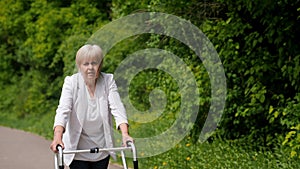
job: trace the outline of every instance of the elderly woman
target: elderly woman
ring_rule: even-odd
[[[76,55],[76,64],[79,71],[75,74],[65,78],[59,103],[56,113],[54,124],[54,137],[50,147],[52,151],[57,152],[56,147],[59,143],[65,150],[88,149],[95,147],[106,147],[111,148],[113,145],[112,116],[115,118],[116,126],[120,131],[121,129],[123,145],[127,140],[134,141],[128,134],[128,123],[125,109],[122,103],[112,74],[101,73],[101,69],[103,57],[101,48],[97,45],[88,45],[81,46]],[[64,159],[65,165],[70,166],[70,169],[106,169],[108,166],[110,155],[114,156],[114,152],[103,152],[94,154],[86,153],[68,154],[64,155]]]

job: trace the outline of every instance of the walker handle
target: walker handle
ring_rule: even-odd
[[[126,145],[129,147],[131,147],[133,155],[133,163],[134,169],[138,169],[138,165],[137,154],[135,146],[133,142],[129,140],[130,141],[126,141]]]
[[[63,154],[62,146],[58,144],[56,147],[56,148],[58,152],[58,163],[59,169],[64,169],[64,165]]]
[[[132,143],[133,144],[131,140],[127,140],[126,142],[126,146],[129,147],[131,147]]]

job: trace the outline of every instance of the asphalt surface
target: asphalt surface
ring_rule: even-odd
[[[47,140],[44,138],[34,134],[18,130],[0,126],[0,169],[54,169],[54,153],[49,149],[51,141]],[[108,169],[120,169],[123,167],[116,164],[110,164]]]

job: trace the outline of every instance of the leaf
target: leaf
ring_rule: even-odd
[[[272,113],[274,109],[272,105],[271,105],[269,109],[269,114],[271,114]]]

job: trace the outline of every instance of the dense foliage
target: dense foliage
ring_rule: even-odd
[[[107,0],[103,1],[89,0],[74,1],[70,0],[32,0],[28,1],[18,0],[0,0],[0,70],[0,124],[30,130],[51,139],[53,118],[60,94],[63,78],[75,71],[75,53],[79,47],[85,43],[92,34],[106,24],[114,20],[133,13],[151,11],[169,13],[188,20],[199,28],[212,42],[219,55],[224,67],[227,83],[227,92],[226,107],[217,131],[208,141],[212,142],[211,149],[218,152],[219,140],[225,140],[224,153],[230,151],[225,160],[231,161],[237,151],[245,156],[241,159],[262,159],[261,163],[267,163],[263,159],[267,156],[276,161],[282,158],[279,156],[289,151],[293,157],[300,155],[300,50],[299,46],[300,8],[300,0],[257,0],[253,1],[239,0],[219,0],[203,1],[191,0],[187,2],[182,0],[169,1],[161,0],[144,0],[139,2],[132,0]],[[159,35],[141,35],[129,38],[117,44],[106,56],[103,71],[114,72],[120,62],[129,54],[140,49],[151,48],[160,48],[171,52],[179,56],[191,69],[194,74],[201,95],[199,113],[196,122],[188,137],[177,146],[183,147],[187,144],[198,145],[197,140],[208,110],[210,101],[210,90],[209,77],[200,59],[186,46],[172,38]],[[181,103],[177,83],[163,71],[152,69],[140,73],[135,77],[131,86],[130,98],[137,109],[144,110],[149,108],[149,95],[156,88],[164,91],[168,99],[165,111],[159,119],[149,124],[132,124],[133,135],[143,137],[160,133],[171,125],[177,115],[168,112],[178,112],[178,107]],[[173,168],[172,164],[159,160],[167,159],[175,163],[188,164],[188,166],[197,166],[190,164],[192,159],[199,161],[193,154],[201,152],[203,148],[185,151],[181,149],[182,155],[191,154],[190,156],[172,159],[168,159],[170,154],[178,154],[176,148],[157,158],[150,159],[165,166]],[[292,165],[289,158],[284,158],[286,166],[271,166],[281,168],[288,168]],[[243,150],[230,148],[233,143],[243,147]],[[255,149],[264,153],[256,155]],[[252,149],[245,154],[244,149]],[[249,165],[257,168],[251,161]],[[204,169],[210,166],[202,164]],[[147,167],[155,167],[154,163]],[[238,166],[232,163],[231,167]]]
[[[299,82],[300,68],[299,70],[300,48],[294,45],[299,43],[299,36],[297,33],[299,25],[299,1],[253,1],[249,2],[239,1],[225,1],[221,3],[226,4],[227,16],[221,21],[212,23],[204,24],[203,29],[215,45],[223,62],[226,74],[228,78],[228,87],[227,108],[225,111],[225,117],[222,123],[223,129],[221,135],[231,139],[241,138],[245,137],[247,142],[249,138],[256,141],[253,144],[269,148],[281,143],[286,133],[299,124],[300,120],[299,104]],[[292,145],[296,147],[296,142]]]

